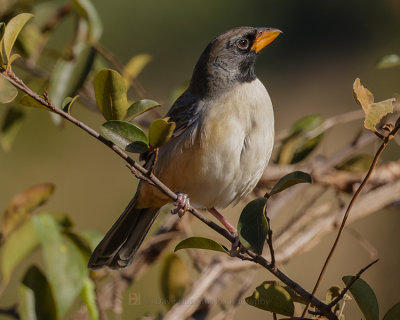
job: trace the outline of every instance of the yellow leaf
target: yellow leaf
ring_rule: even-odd
[[[6,26],[6,27],[3,40],[4,42],[4,51],[8,60],[10,59],[11,51],[18,36],[20,32],[24,26],[33,16],[32,14],[25,13],[21,13],[10,20]]]
[[[366,88],[360,83],[360,79],[358,77],[353,84],[353,91],[356,102],[364,109],[365,115],[364,127],[376,133],[376,127],[384,116],[388,114],[393,112],[393,103],[395,100],[394,98],[379,102],[375,103],[373,94]]]
[[[49,111],[51,111],[52,110],[48,108],[36,100],[29,96],[29,95],[26,94],[21,97],[20,102],[23,106],[31,107],[35,108],[42,109]]]
[[[149,129],[149,142],[152,147],[157,148],[163,145],[169,141],[174,131],[176,126],[175,122],[168,122],[169,118],[164,118],[166,119],[157,119],[152,122]]]
[[[17,59],[21,57],[19,54],[15,54],[11,55],[8,62],[8,66],[9,66]]]
[[[110,69],[102,69],[95,75],[93,83],[95,92],[96,101],[101,112],[106,120],[123,120],[129,106],[127,99],[127,90],[125,81],[121,75],[117,71]]]

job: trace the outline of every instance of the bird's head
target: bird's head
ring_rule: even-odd
[[[271,28],[238,27],[225,32],[210,42],[200,57],[194,70],[190,86],[190,90],[193,94],[202,98],[207,96],[216,94],[220,90],[226,90],[238,83],[253,81],[256,77],[254,70],[254,64],[257,53],[274,40],[281,32],[280,30]]]

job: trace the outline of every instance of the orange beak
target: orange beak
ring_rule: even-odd
[[[267,28],[269,29],[261,29],[258,33],[254,42],[251,48],[251,49],[256,51],[257,54],[260,51],[266,46],[276,39],[282,31],[281,31],[277,29]]]

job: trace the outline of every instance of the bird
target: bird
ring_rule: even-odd
[[[235,235],[236,229],[217,211],[231,205],[235,205],[253,190],[265,170],[271,155],[274,141],[274,114],[271,100],[265,87],[257,77],[254,70],[255,61],[259,52],[278,37],[281,31],[274,28],[236,27],[221,34],[208,44],[195,65],[190,82],[188,87],[174,103],[165,116],[177,125],[171,139],[159,148],[157,160],[152,166],[154,174],[172,190],[178,192],[178,213],[183,214],[189,203],[195,208],[206,209],[219,219],[231,233]],[[172,200],[146,181],[140,181],[136,193],[122,214],[95,249],[88,262],[88,267],[94,270],[103,268],[118,269],[128,267],[158,214],[160,208]],[[149,168],[150,160],[144,166]]]

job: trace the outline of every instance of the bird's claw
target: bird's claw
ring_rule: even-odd
[[[173,205],[177,206],[172,210],[171,211],[172,214],[178,214],[178,215],[181,219],[188,209],[190,205],[190,200],[187,194],[183,193],[177,193],[177,198]]]

